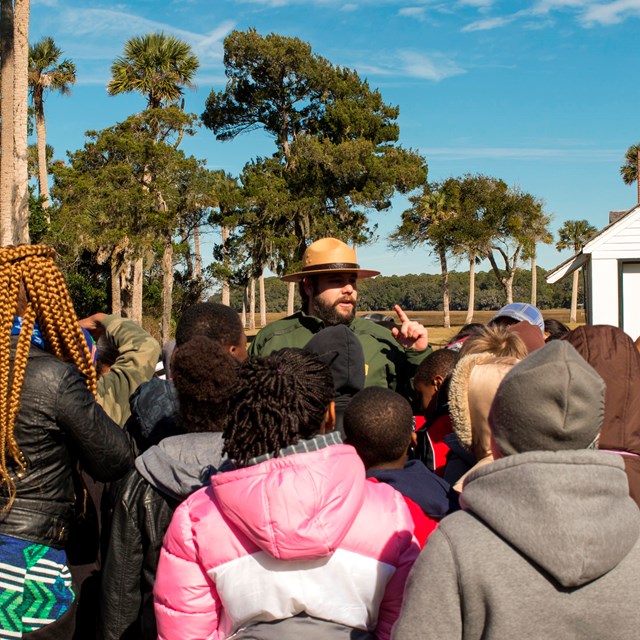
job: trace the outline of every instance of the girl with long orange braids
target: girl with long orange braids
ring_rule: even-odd
[[[63,639],[72,637],[75,599],[64,548],[74,514],[75,497],[73,471],[77,462],[97,480],[114,481],[128,470],[131,460],[127,438],[95,401],[96,373],[61,272],[54,263],[54,251],[47,246],[0,247],[0,638]]]

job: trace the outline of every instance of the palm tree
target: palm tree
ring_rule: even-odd
[[[112,77],[107,86],[110,95],[133,92],[138,92],[147,98],[147,109],[155,109],[175,105],[183,94],[183,87],[193,87],[192,81],[199,66],[198,58],[192,51],[189,44],[173,36],[162,33],[153,33],[142,36],[133,37],[125,43],[123,55],[117,58],[111,66]],[[164,330],[169,327],[171,304],[167,291],[172,289],[172,255],[173,249],[171,237],[168,233],[164,239],[163,272],[163,340],[169,339]],[[141,257],[137,257],[133,263],[134,285],[141,287],[143,262]],[[134,291],[134,299],[140,302],[131,312],[133,318],[142,320],[141,292]],[[164,203],[163,195],[157,194],[159,203]]]
[[[523,249],[523,259],[529,259],[531,268],[531,304],[535,306],[537,303],[537,245],[540,241],[545,244],[551,244],[554,238],[547,228],[552,219],[548,216],[543,214],[538,218],[532,219],[525,241]]]
[[[572,249],[576,255],[582,248],[597,231],[587,220],[570,220],[564,222],[562,227],[558,230],[559,238],[555,248],[559,251],[565,249]],[[570,318],[570,322],[577,322],[577,300],[579,279],[578,281],[579,270],[575,270],[573,276]]]
[[[44,96],[49,91],[57,91],[63,95],[69,95],[71,85],[75,84],[76,78],[76,71],[74,63],[67,59],[59,60],[62,52],[51,37],[45,37],[29,48],[29,91],[35,112],[38,155],[38,173],[39,191],[42,201],[42,207],[46,209],[49,205],[49,196],[46,145],[46,126],[44,110]],[[47,225],[49,219],[47,214]]]
[[[640,143],[638,143],[629,147],[625,154],[625,164],[620,167],[620,173],[625,184],[630,185],[637,181],[638,197],[638,203],[640,203],[640,183],[639,164],[638,160],[640,155]]]
[[[176,104],[183,94],[183,87],[193,87],[192,81],[199,66],[198,58],[192,52],[189,44],[173,36],[162,33],[155,33],[131,38],[125,45],[123,56],[116,58],[111,68],[112,77],[107,86],[108,94],[114,95],[136,91],[147,97],[147,107],[151,109]]]
[[[2,151],[0,158],[0,242],[3,246],[13,243],[13,203],[14,177],[14,149],[13,145],[14,117],[14,74],[13,51],[14,30],[13,21],[13,0],[2,0],[0,26],[1,33],[0,47],[2,99],[0,105]]]
[[[423,194],[410,198],[411,207],[402,213],[402,223],[389,238],[391,247],[398,250],[408,247],[413,248],[423,244],[427,246],[439,257],[442,279],[443,303],[443,327],[450,328],[450,302],[449,275],[447,259],[450,252],[456,251],[459,246],[457,237],[459,193],[458,182],[453,178],[440,183],[428,183],[423,187]]]
[[[28,226],[29,214],[27,118],[28,108],[28,89],[27,82],[30,5],[29,0],[1,0],[1,31],[0,54],[1,62],[0,81],[2,88],[1,126],[2,150],[0,165],[0,243],[5,244],[25,243],[29,241],[29,230]]]

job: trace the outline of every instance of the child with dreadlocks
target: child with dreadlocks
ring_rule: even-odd
[[[345,638],[389,638],[401,604],[406,576],[418,553],[411,517],[402,496],[388,485],[367,482],[363,465],[354,448],[343,444],[334,430],[334,385],[328,367],[314,355],[297,349],[286,349],[247,361],[241,366],[228,424],[223,434],[226,450],[234,465],[211,477],[211,485],[196,492],[178,507],[164,539],[154,593],[159,638],[201,639],[206,638]]]
[[[64,549],[74,512],[74,471],[77,460],[95,478],[105,481],[114,480],[126,472],[131,463],[128,441],[125,435],[95,401],[96,377],[91,358],[62,275],[53,262],[54,251],[46,246],[24,246],[0,248],[0,558],[0,638],[70,638],[73,634],[75,598]]]

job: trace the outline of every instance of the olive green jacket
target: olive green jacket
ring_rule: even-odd
[[[103,322],[107,337],[118,350],[118,357],[108,372],[99,378],[97,386],[97,401],[113,421],[123,426],[130,414],[129,397],[140,385],[152,378],[161,352],[160,344],[148,333],[133,321],[116,315],[107,315]]]
[[[396,341],[389,330],[371,321],[356,317],[348,326],[358,337],[364,351],[366,372],[365,386],[376,386],[387,387],[400,393],[409,399],[413,399],[413,387],[412,382],[417,366],[432,351],[430,347],[421,352],[403,348]],[[268,355],[282,348],[303,348],[311,338],[325,326],[321,319],[300,311],[292,315],[272,323],[260,331],[252,341],[249,350],[249,355]]]

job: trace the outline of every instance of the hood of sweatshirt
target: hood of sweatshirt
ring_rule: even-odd
[[[259,464],[214,475],[211,479],[211,486],[221,512],[262,550],[278,560],[304,560],[330,556],[337,550],[361,509],[364,499],[366,482],[364,467],[354,448],[348,445],[337,444],[314,451],[273,458]],[[384,500],[391,500],[388,505],[381,502],[381,509],[387,507],[393,513],[393,491],[389,489]]]
[[[180,501],[204,485],[209,484],[210,478],[224,460],[222,453],[224,444],[221,433],[192,433],[165,438],[157,445],[151,447],[135,460],[136,469],[152,486],[162,493]]]
[[[460,500],[463,509],[471,511],[504,540],[548,573],[564,587],[577,587],[600,577],[618,565],[627,555],[640,536],[640,511],[629,495],[623,463],[619,456],[597,451],[535,451],[505,457],[473,472],[467,477]]]
[[[564,339],[575,347],[578,352],[597,372],[606,384],[604,419],[600,434],[599,448],[640,454],[640,355],[630,337],[617,327],[605,325],[586,325],[578,328],[568,334]]]

